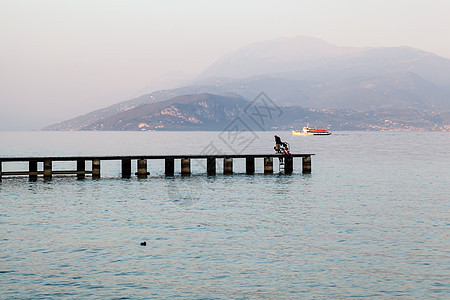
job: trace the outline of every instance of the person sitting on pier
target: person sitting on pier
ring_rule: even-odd
[[[284,163],[284,156],[289,157],[291,156],[291,154],[289,150],[289,144],[286,142],[282,142],[280,137],[276,135],[275,136],[274,135],[275,139],[276,146],[275,144],[274,150],[278,153],[283,154],[281,155],[283,156],[279,157],[280,165],[283,165]]]

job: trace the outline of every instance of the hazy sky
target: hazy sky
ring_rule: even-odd
[[[341,46],[394,46],[407,45],[450,58],[450,0],[384,0],[232,1],[171,1],[55,0],[0,0],[0,130],[18,130],[35,129],[140,95],[161,78],[174,71],[195,74],[200,72],[222,55],[252,42],[299,35],[316,37]]]

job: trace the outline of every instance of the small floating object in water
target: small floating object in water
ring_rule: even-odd
[[[144,241],[140,243],[140,246],[146,246],[146,242]]]

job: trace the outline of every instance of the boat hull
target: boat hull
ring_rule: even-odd
[[[310,135],[331,135],[331,132],[325,133],[309,133],[297,132],[293,132],[294,137],[295,136]]]
[[[332,133],[325,129],[321,129],[305,127],[304,126],[303,130],[296,130],[292,131],[292,133],[294,136],[307,135],[329,135]]]

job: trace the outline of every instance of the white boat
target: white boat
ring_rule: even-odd
[[[310,128],[309,126],[305,126],[304,128],[303,126],[303,130],[296,130],[292,131],[292,134],[295,135],[329,135],[332,133],[325,129],[315,128]]]

